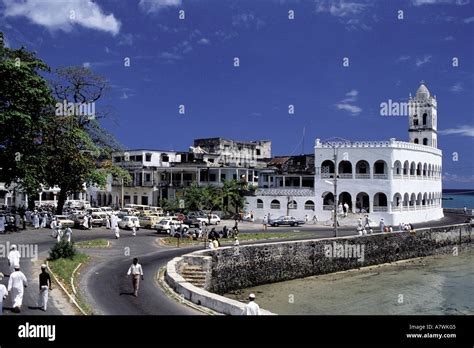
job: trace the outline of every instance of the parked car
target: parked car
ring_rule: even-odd
[[[192,218],[205,217],[208,215],[201,211],[193,211],[188,213],[188,217]]]
[[[61,215],[57,215],[55,216],[58,222],[60,222],[63,228],[70,227],[74,227],[75,222],[68,217],[69,216]]]
[[[300,219],[296,219],[295,217],[289,216],[281,216],[273,220],[272,218],[268,223],[272,226],[280,226],[284,225],[295,226],[301,225],[305,223],[305,221]]]
[[[118,223],[119,228],[126,229],[132,229],[133,227],[137,228],[137,231],[140,227],[140,225],[138,217],[134,216],[124,216]]]
[[[138,217],[139,221],[141,227],[146,228],[152,228],[159,223],[162,219],[162,217],[157,216],[153,215],[150,215],[146,216],[140,216]]]
[[[189,226],[183,223],[182,223],[178,220],[167,219],[163,219],[160,223],[155,226],[157,233],[165,233],[170,234],[171,232],[171,226],[174,226],[175,230],[176,231],[181,232],[185,232],[189,230]]]
[[[202,217],[196,217],[196,219],[200,222],[206,224],[204,225],[212,224],[210,225],[214,224],[216,225],[220,223],[220,217],[215,214],[211,214],[211,216],[209,220],[208,216]]]
[[[100,226],[104,226],[106,225],[106,221],[107,213],[103,212],[93,212],[91,215],[92,219],[91,224],[92,222],[92,225]]]
[[[199,221],[196,217],[192,217],[186,216],[183,222],[185,224],[191,227],[199,227],[201,224],[200,219]]]
[[[102,212],[103,212],[109,215],[109,216],[113,213],[113,209],[110,207],[101,207]]]
[[[122,208],[120,211],[120,213],[124,213],[129,216],[137,216],[139,215],[139,211],[136,210],[132,208]]]
[[[86,212],[89,214],[91,214],[95,212],[102,212],[102,209],[100,208],[89,208],[85,209],[85,213]]]

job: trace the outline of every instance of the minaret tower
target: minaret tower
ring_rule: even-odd
[[[436,97],[431,96],[429,91],[422,80],[414,98],[410,94],[409,103],[409,140],[410,142],[437,148],[437,102]]]

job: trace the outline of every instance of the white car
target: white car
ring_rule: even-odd
[[[131,229],[134,227],[138,230],[140,227],[140,225],[138,217],[134,216],[124,216],[118,223],[119,228],[124,229]]]
[[[209,220],[207,216],[205,217],[199,217],[195,218],[200,222],[205,224],[203,225],[207,225],[210,223],[211,225],[214,224],[216,225],[220,223],[221,220],[220,219],[216,214],[211,214],[211,218]]]
[[[68,217],[64,215],[55,215],[57,222],[60,222],[62,227],[63,228],[70,227],[74,227],[74,221],[72,220]]]
[[[165,219],[158,223],[155,227],[158,233],[166,233],[171,235],[171,231],[173,225],[174,227],[175,233],[185,232],[189,230],[189,226],[180,222],[180,221],[177,220]]]

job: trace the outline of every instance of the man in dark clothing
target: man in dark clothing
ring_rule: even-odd
[[[50,274],[46,271],[47,266],[44,263],[41,267],[42,273],[40,273],[39,278],[39,299],[38,304],[40,308],[44,311],[48,310],[47,309],[48,298],[49,294],[49,290],[52,290]]]

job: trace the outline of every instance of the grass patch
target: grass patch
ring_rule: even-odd
[[[74,244],[77,248],[108,248],[110,245],[108,241],[104,239],[93,239],[95,240],[91,240],[81,241]]]
[[[312,235],[308,233],[292,232],[270,232],[268,233],[240,233],[239,238],[239,242],[248,241],[268,240],[277,239],[291,238],[302,237],[308,237]],[[180,245],[196,245],[205,243],[201,240],[181,239],[179,241]],[[176,246],[179,238],[169,237],[165,237],[161,239],[165,245]],[[222,246],[228,245],[232,245],[234,241],[231,237],[227,239],[223,238],[219,240]]]
[[[51,270],[57,277],[62,284],[67,290],[73,296],[73,292],[70,281],[73,272],[80,263],[84,264],[91,258],[87,255],[82,253],[78,253],[72,258],[61,258],[53,261],[49,261],[48,265]],[[92,308],[83,300],[78,291],[75,299],[78,303],[88,315],[94,314]],[[77,291],[77,282],[75,282],[76,286]]]

